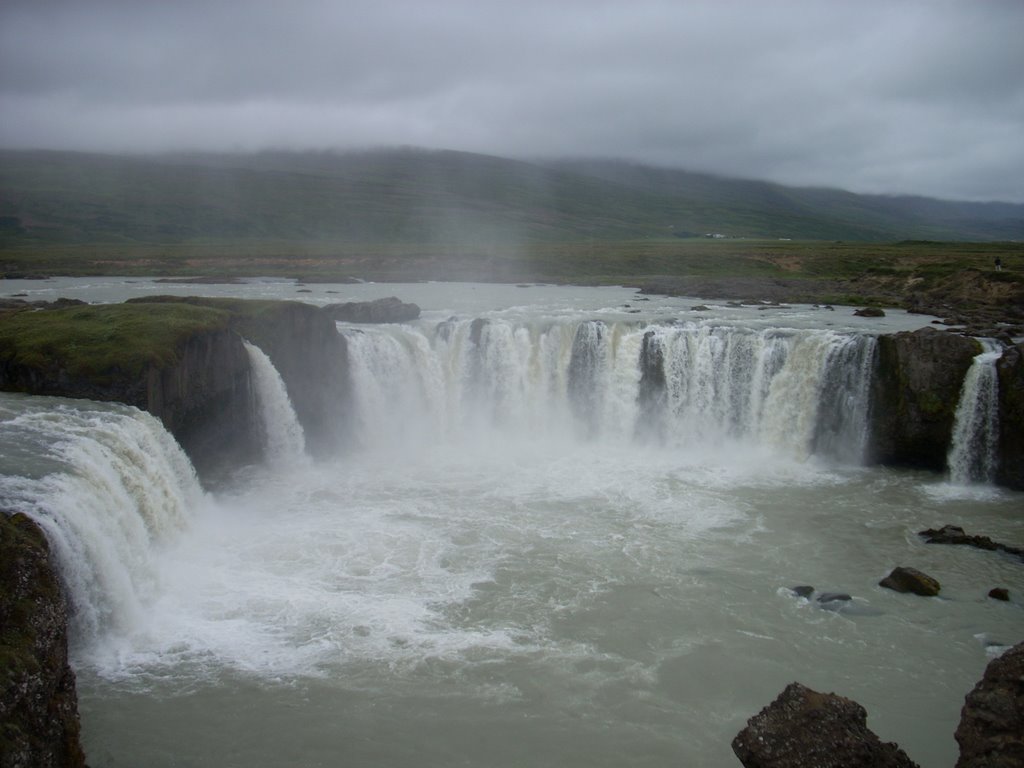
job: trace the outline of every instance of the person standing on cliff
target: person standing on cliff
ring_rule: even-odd
[[[1001,271],[1002,267],[1002,262],[1000,257],[996,257],[995,260],[995,267],[996,271]]]

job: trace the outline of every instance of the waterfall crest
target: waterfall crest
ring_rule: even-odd
[[[266,458],[271,465],[293,465],[305,456],[305,436],[289,397],[283,380],[270,359],[259,347],[247,341],[242,341],[249,357],[253,380],[260,426]]]
[[[998,381],[996,363],[1003,352],[997,342],[983,338],[982,343],[984,351],[976,356],[965,377],[955,415],[951,445],[947,460],[951,482],[956,484],[989,483],[994,480],[997,467],[998,419]]]
[[[515,322],[492,318],[446,321],[434,327],[414,326],[346,330],[352,370],[357,437],[362,445],[384,444],[392,434],[403,440],[457,439],[468,431],[495,430],[499,436],[623,440],[638,437],[684,448],[717,447],[740,441],[801,459],[814,455],[849,463],[860,463],[866,441],[869,388],[875,345],[874,337],[825,331],[763,330],[696,323],[650,324],[577,319]]]
[[[0,437],[6,445],[17,445],[22,450],[4,455],[0,471],[0,508],[25,512],[43,528],[59,563],[72,600],[72,636],[79,643],[91,644],[102,632],[129,633],[146,611],[147,603],[157,591],[158,576],[154,564],[155,553],[185,527],[205,498],[188,457],[157,419],[133,407],[49,398],[4,395],[0,404]]]

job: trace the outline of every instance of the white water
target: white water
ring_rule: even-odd
[[[175,441],[153,417],[132,407],[42,398],[21,398],[5,394],[0,413],[5,446],[3,456],[4,472],[0,508],[28,513],[43,527],[62,565],[62,574],[74,599],[73,634],[82,653],[90,660],[117,654],[120,648],[108,644],[106,639],[130,636],[143,622],[152,602],[161,592],[157,563],[160,550],[186,529],[206,502],[191,465]]]
[[[295,465],[305,458],[305,440],[302,427],[297,418],[282,378],[267,355],[255,345],[245,340],[244,346],[249,357],[266,459],[274,467]]]
[[[60,555],[65,573],[108,573],[71,586],[85,619],[76,622],[73,647],[90,765],[203,766],[620,766],[737,765],[728,743],[745,722],[793,680],[859,700],[882,739],[898,741],[924,768],[952,765],[960,706],[997,648],[1024,636],[1021,565],[990,553],[924,545],[914,532],[948,522],[1011,544],[1024,542],[1021,495],[995,489],[968,495],[930,475],[859,467],[871,338],[847,327],[812,328],[808,309],[774,330],[763,313],[672,324],[663,305],[637,316],[600,308],[623,299],[587,289],[504,289],[519,303],[491,313],[474,341],[471,312],[438,329],[473,289],[424,287],[447,300],[410,327],[344,329],[350,345],[358,449],[333,461],[303,462],[282,471],[249,470],[212,498],[201,494],[175,446],[152,419],[120,406],[0,395],[0,505],[70,529]],[[882,590],[876,583],[894,565],[912,565],[941,579],[942,598],[923,599]],[[851,607],[829,612],[788,592],[795,583],[852,593]],[[645,353],[663,352],[663,386],[640,364]],[[991,586],[1008,586],[1014,601],[1000,604],[984,597]]]
[[[449,320],[441,324],[346,330],[353,376],[357,433],[363,446],[398,443],[406,448],[477,435],[562,441],[568,437],[631,444],[638,433],[679,449],[706,451],[765,451],[803,459],[812,454],[858,464],[866,441],[869,378],[875,338],[824,331],[760,330],[700,323],[665,325],[570,319],[531,322],[496,320]]]
[[[993,481],[997,469],[998,425],[998,380],[996,364],[1002,353],[1002,348],[993,340],[982,340],[984,351],[976,356],[964,379],[955,417],[951,448],[947,460],[951,481],[958,484],[989,483]]]

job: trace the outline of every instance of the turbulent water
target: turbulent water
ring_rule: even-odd
[[[868,708],[870,726],[927,768],[955,762],[954,732],[963,698],[999,647],[1023,639],[1021,564],[992,553],[924,545],[914,532],[948,522],[1017,545],[1024,539],[1021,494],[921,474],[863,467],[868,377],[876,330],[819,310],[720,309],[700,320],[682,303],[653,301],[636,314],[629,291],[479,286],[377,287],[422,303],[424,320],[400,327],[339,326],[349,342],[352,450],[329,461],[298,460],[293,413],[268,360],[250,349],[268,444],[288,446],[210,495],[199,488],[186,458],[157,422],[134,408],[0,394],[0,506],[28,510],[53,538],[76,605],[73,647],[90,765],[608,766],[737,765],[728,743],[745,722],[793,680],[855,698]],[[942,598],[924,599],[881,590],[876,582],[897,564],[921,568],[942,581]],[[788,591],[799,583],[853,594],[852,604],[829,611]],[[322,286],[308,300],[373,298],[373,287]],[[985,599],[992,586],[1009,587],[1013,603]],[[121,295],[163,288],[120,284]]]

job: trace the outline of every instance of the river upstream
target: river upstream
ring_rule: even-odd
[[[421,320],[403,326],[338,326],[348,340],[352,407],[347,451],[326,461],[309,458],[279,377],[259,348],[249,348],[268,450],[265,464],[243,468],[213,490],[201,490],[188,460],[156,420],[129,407],[0,394],[0,506],[29,512],[49,534],[74,601],[73,649],[87,757],[94,768],[125,766],[735,766],[730,739],[792,680],[858,700],[869,712],[869,726],[926,768],[952,766],[957,752],[953,735],[965,695],[1001,648],[1024,639],[1024,565],[996,553],[923,544],[915,532],[948,523],[1019,546],[1024,542],[1024,494],[929,474],[863,466],[873,335],[923,326],[931,319],[894,312],[881,319],[855,318],[849,308],[692,307],[700,300],[637,297],[631,289],[457,284],[300,286],[266,279],[225,286],[157,284],[148,280],[94,278],[6,282],[5,290],[48,300],[62,296],[102,302],[161,293],[295,299],[320,304],[397,295],[424,308]],[[897,594],[876,585],[896,565],[917,567],[942,581],[940,598]],[[792,594],[795,584],[851,594],[851,601],[827,605]],[[996,585],[1010,589],[1009,604],[985,597]],[[649,374],[653,359],[661,360],[664,382]]]

